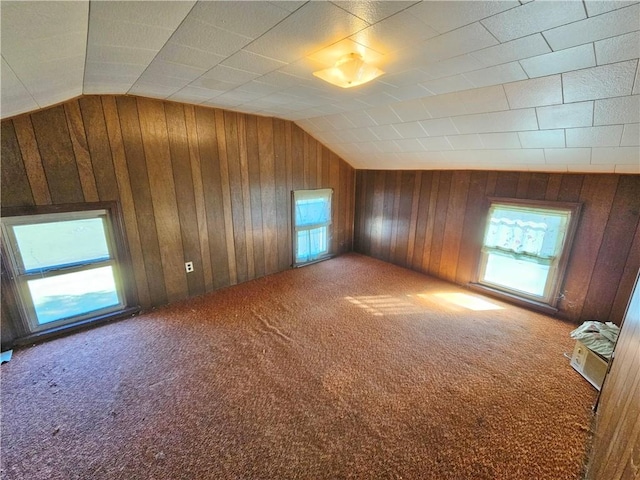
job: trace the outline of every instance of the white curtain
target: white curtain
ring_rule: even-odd
[[[498,218],[492,217],[490,223],[485,240],[485,246],[500,249],[519,254],[523,253],[535,256],[540,256],[542,251],[545,235],[547,231],[547,224],[538,222],[528,221],[514,220],[506,218]]]

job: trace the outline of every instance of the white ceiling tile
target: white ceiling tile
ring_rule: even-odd
[[[446,137],[428,137],[424,138],[420,138],[419,141],[423,146],[426,151],[442,151],[451,150],[452,148],[448,141]]]
[[[130,1],[107,2],[109,6],[91,4],[92,16],[95,10],[96,18],[100,19],[107,18],[111,21],[121,23],[131,23],[169,28],[176,28],[188,14],[196,3],[195,1],[189,1],[171,2],[147,0],[142,2]]]
[[[179,44],[197,50],[205,51],[226,57],[241,49],[251,42],[251,38],[223,30],[193,18],[190,14],[187,19],[175,32],[171,38],[171,43]]]
[[[522,148],[565,148],[565,134],[563,129],[558,130],[544,130],[538,131],[518,132]]]
[[[479,136],[485,149],[517,149],[522,148],[519,139],[518,134],[514,132],[509,132],[505,133],[490,133],[480,134]]]
[[[404,138],[419,138],[428,136],[427,132],[422,128],[419,122],[405,122],[407,123],[394,124],[393,126],[398,133]]]
[[[39,107],[35,100],[18,79],[13,71],[2,57],[1,68],[0,67],[1,76],[0,84],[2,101],[0,105],[2,112],[2,117],[4,118],[33,110]]]
[[[403,137],[390,125],[380,125],[382,126],[369,127],[369,131],[373,132],[373,134],[381,140],[395,140]]]
[[[254,53],[244,50],[240,50],[222,62],[222,65],[262,75],[284,66],[286,63]]]
[[[596,65],[594,52],[592,43],[579,46],[522,60],[520,62],[529,77],[539,77],[591,67]]]
[[[560,50],[579,45],[631,32],[638,29],[638,19],[640,16],[640,5],[637,4],[632,6],[593,17],[577,22],[566,25],[547,31],[543,33],[553,50]]]
[[[422,2],[410,8],[409,12],[419,18],[425,23],[439,32],[444,33],[499,13],[520,5],[516,0],[512,1],[451,1],[447,2],[441,1],[432,1]]]
[[[560,104],[562,103],[562,86],[560,74],[552,76],[516,82],[504,85],[505,92],[511,108],[514,109]]]
[[[562,74],[563,80],[564,102],[573,102],[628,95],[632,92],[634,77],[638,61],[636,60],[629,61],[586,69]]]
[[[633,124],[628,124],[624,125],[624,128],[620,146],[640,146],[640,123],[635,123]]]
[[[637,65],[635,75],[634,84],[632,92],[633,96],[634,95],[640,94],[640,67],[639,69]]]
[[[539,33],[483,49],[470,54],[485,66],[492,66],[519,60],[552,52],[550,48],[540,33]]]
[[[493,16],[481,21],[500,42],[504,42],[562,25],[586,18],[586,14],[582,2],[574,1],[562,1],[546,2],[535,1]]]
[[[186,65],[156,59],[152,63],[148,65],[141,78],[151,80],[156,76],[168,76],[185,79],[187,84],[188,83],[203,75],[208,70],[205,68],[198,68]]]
[[[617,174],[640,174],[640,164],[629,164],[627,165],[615,165],[615,170],[613,171]]]
[[[567,147],[602,147],[619,146],[623,129],[622,125],[604,126],[566,129],[566,143]]]
[[[401,152],[420,152],[425,150],[423,146],[418,139],[401,139],[399,140],[394,140],[394,142],[398,147]]]
[[[353,112],[349,112],[344,114],[347,119],[356,127],[362,127],[373,126],[377,124],[366,112],[362,111],[355,111]]]
[[[385,54],[406,49],[410,46],[421,43],[426,40],[438,35],[438,32],[429,27],[418,19],[411,13],[411,9],[408,9],[392,16],[382,21],[357,32],[351,38],[351,39],[376,51]]]
[[[135,80],[142,74],[146,67],[145,65],[121,63],[103,62],[98,62],[88,61],[86,64],[86,76],[99,78],[101,76],[107,74],[111,76],[119,76],[131,78]]]
[[[620,97],[599,100],[595,100],[594,117],[594,125],[610,125],[615,124],[640,122],[640,95]]]
[[[325,118],[331,123],[333,129],[338,130],[350,129],[356,127],[345,115],[341,114],[336,114]]]
[[[430,39],[414,47],[419,50],[418,58],[430,63],[450,58],[479,50],[494,45],[498,43],[494,37],[479,23],[472,24]]]
[[[366,110],[367,115],[373,119],[378,125],[385,125],[397,123],[402,123],[403,120],[388,106],[379,107],[373,108]]]
[[[529,171],[537,172],[556,173],[561,173],[567,172],[567,165],[555,164],[548,164],[543,165],[526,165]]]
[[[291,13],[277,5],[262,1],[243,1],[239,2],[223,1],[199,1],[188,16],[194,18],[218,28],[254,39],[265,33],[289,15]]]
[[[392,96],[399,101],[410,100],[408,99],[417,100],[423,97],[432,95],[433,94],[420,85],[410,85],[408,86],[403,86],[398,88],[392,92]]]
[[[422,103],[433,118],[438,118],[457,115],[479,113],[508,110],[509,106],[502,86],[493,86],[482,88],[423,98]]]
[[[465,152],[457,151],[445,153],[446,159],[457,160],[476,165],[483,169],[492,169],[503,165],[508,167],[515,166],[519,164],[544,164],[544,151],[541,149],[505,149],[503,150],[472,150]]]
[[[571,164],[567,165],[567,172],[586,173],[612,173],[614,170],[614,166],[610,165],[596,165]]]
[[[308,2],[248,46],[247,50],[261,55],[288,63],[299,59],[367,27],[367,23],[329,2]]]
[[[105,45],[92,45],[87,52],[87,62],[112,63],[134,64],[146,66],[154,59],[158,53],[155,49],[144,49],[133,47],[129,47]]]
[[[472,115],[467,115],[451,118],[454,124],[460,133],[464,134],[471,133],[484,133],[534,130],[538,128],[535,111],[534,109],[525,109],[504,112],[488,113]]]
[[[371,24],[374,24],[411,6],[417,1],[376,1],[372,2],[352,1],[333,1],[334,4]]]
[[[605,39],[595,42],[595,54],[598,65],[620,62],[640,57],[640,32],[636,31],[627,34]]]
[[[622,8],[637,3],[637,0],[628,1],[620,0],[585,0],[585,4],[587,11],[588,16],[590,17],[598,15],[614,10]]]
[[[453,135],[447,136],[447,139],[455,151],[456,150],[463,150],[480,149],[484,148],[482,141],[479,134],[470,134],[468,135]]]
[[[454,92],[476,88],[467,78],[462,75],[457,75],[455,76],[449,77],[427,81],[420,84],[420,85],[434,95],[441,95]]]
[[[158,53],[156,59],[186,65],[197,68],[202,68],[207,70],[220,63],[227,56],[214,53],[209,51],[201,50],[177,43],[170,40]],[[152,57],[145,63],[148,63],[154,58]]]
[[[585,127],[593,125],[593,114],[594,106],[592,101],[537,108],[537,113],[540,129],[568,128],[577,127]]]
[[[433,63],[420,69],[423,73],[423,79],[419,80],[421,82],[427,78],[434,79],[451,76],[484,68],[484,65],[469,54],[465,54],[452,58]]]
[[[565,165],[572,164],[590,164],[591,158],[591,148],[545,148],[544,153],[545,153],[546,163],[551,164],[561,164]]]
[[[172,28],[130,23],[119,23],[110,19],[109,16],[99,17],[92,6],[88,42],[88,48],[90,52],[93,45],[105,45],[129,47],[135,47],[139,48],[159,51],[171,36],[174,32]],[[98,5],[110,6],[110,2],[97,2]]]
[[[455,135],[459,133],[450,118],[442,118],[438,119],[433,119],[423,120],[419,122],[419,123],[429,136],[438,136]]]
[[[602,164],[617,164],[640,165],[640,148],[636,147],[618,147],[616,148],[592,148],[592,152],[591,163],[595,165]]]
[[[486,68],[462,75],[472,83],[474,87],[482,87],[518,81],[528,78],[518,61]]]
[[[212,79],[235,84],[241,84],[246,83],[255,79],[259,76],[257,74],[224,66],[220,64],[211,69],[204,74],[203,79]]]

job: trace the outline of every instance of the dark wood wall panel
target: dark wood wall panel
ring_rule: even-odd
[[[139,301],[144,308],[161,305],[289,268],[292,262],[291,221],[291,189],[334,188],[333,246],[335,254],[352,250],[355,170],[292,122],[214,109],[128,96],[86,96],[58,106],[2,121],[2,206],[17,206],[91,202],[101,200],[120,201]],[[184,264],[193,261],[195,271],[187,275]],[[3,325],[3,333],[12,331],[10,326]],[[3,301],[3,311],[11,310]]]
[[[640,263],[639,247],[640,179],[639,175],[588,174],[584,175],[519,172],[447,171],[357,171],[356,198],[355,246],[356,251],[401,265],[463,285],[474,280],[479,250],[484,230],[489,196],[581,202],[583,207],[565,278],[558,315],[576,322],[589,319],[619,323]]]

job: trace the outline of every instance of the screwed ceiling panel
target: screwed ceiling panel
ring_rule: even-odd
[[[50,105],[83,94],[133,94],[292,120],[357,168],[482,169],[640,173],[640,85],[638,63],[640,56],[640,3],[624,1],[333,1],[84,1],[28,2],[3,0],[1,5],[2,59],[2,119]],[[373,82],[347,90],[328,85],[311,74],[328,67],[342,55],[357,51],[386,73]]]

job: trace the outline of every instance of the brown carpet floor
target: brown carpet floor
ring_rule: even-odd
[[[468,302],[483,298],[443,282],[363,256],[351,254],[304,268],[288,271],[15,352],[13,359],[1,367],[1,473],[3,479],[574,479],[581,478],[596,391],[570,367],[562,352],[571,351],[570,324],[493,300],[474,306],[500,309],[470,310]]]

